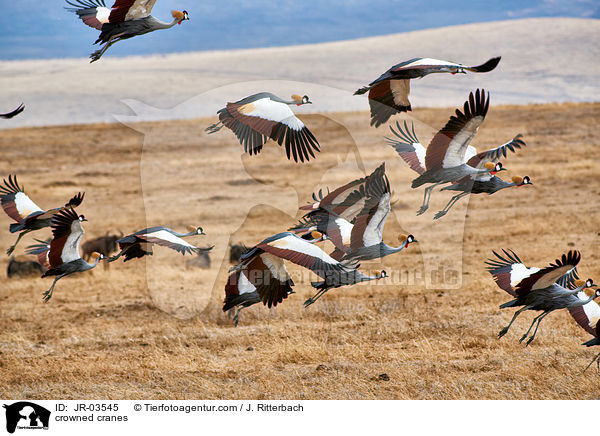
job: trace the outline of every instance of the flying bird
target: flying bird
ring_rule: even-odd
[[[233,273],[229,277],[225,287],[225,299],[222,311],[231,311],[237,308],[232,318],[236,327],[239,322],[239,316],[242,309],[261,302],[270,308],[276,306],[294,292],[292,288],[294,284],[292,278],[288,275],[282,260],[265,252],[265,253],[255,255],[248,259],[241,259],[241,265],[232,268]],[[324,235],[315,231],[306,234],[301,238],[310,243],[316,243],[324,240]],[[252,250],[244,247],[242,256]]]
[[[444,187],[441,191],[450,190],[460,192],[455,195],[444,208],[435,215],[434,219],[438,219],[447,213],[452,206],[459,200],[470,193],[476,194],[481,193],[492,194],[502,189],[514,186],[532,185],[531,179],[527,176],[523,177],[513,177],[511,184],[488,172],[464,177],[451,185]],[[410,128],[405,120],[403,127],[396,121],[396,130],[390,125],[390,129],[396,138],[386,138],[387,143],[394,148],[402,159],[418,174],[422,174],[426,171],[425,164],[426,149],[419,141],[414,130],[414,123]],[[508,156],[508,151],[515,152],[526,145],[522,139],[522,135],[518,134],[510,141],[497,147],[478,153],[475,147],[470,144],[467,148],[463,160],[465,164],[479,170],[484,169],[487,162],[498,163],[501,158]]]
[[[493,194],[503,189],[513,187],[518,187],[533,184],[529,176],[522,177],[518,176],[511,177],[511,182],[507,182],[494,175],[487,180],[478,180],[478,178],[474,180],[469,177],[462,180],[449,186],[442,188],[441,191],[450,190],[455,191],[459,191],[459,194],[454,195],[445,207],[434,216],[434,219],[438,219],[445,215],[456,202],[465,196],[472,194],[486,193],[489,195]],[[479,177],[487,177],[485,174]]]
[[[112,262],[125,255],[124,262],[137,258],[141,258],[147,255],[153,255],[152,245],[155,244],[170,248],[185,255],[187,253],[194,253],[198,254],[209,251],[214,247],[199,248],[186,242],[183,237],[198,235],[205,235],[201,227],[188,226],[188,233],[179,233],[167,227],[159,226],[144,229],[124,237],[116,241],[120,247],[120,252],[114,256],[108,258],[108,262]]]
[[[489,96],[482,90],[477,89],[475,93],[471,92],[468,99],[464,104],[463,113],[458,108],[455,115],[451,116],[445,126],[434,136],[426,150],[418,140],[413,129],[410,133],[405,123],[405,131],[397,124],[399,131],[390,130],[401,140],[386,138],[388,142],[419,176],[412,181],[411,188],[416,188],[424,184],[431,184],[425,190],[422,205],[416,215],[422,215],[429,207],[429,201],[433,188],[441,184],[457,182],[466,177],[491,176],[504,169],[498,160],[501,154],[506,153],[506,148],[510,149],[521,145],[512,141],[497,148],[477,154],[472,146],[469,150],[469,145],[486,116],[489,106]],[[469,160],[477,166],[473,166],[468,163]]]
[[[338,262],[318,247],[310,242],[290,232],[283,232],[267,238],[244,254],[241,258],[241,263],[230,270],[232,272],[244,271],[255,257],[260,257],[269,270],[268,274],[255,273],[256,277],[271,276],[277,281],[274,285],[269,280],[261,280],[261,286],[275,286],[280,291],[276,294],[283,300],[282,294],[287,292],[291,286],[291,279],[284,263],[284,259],[311,270],[325,280],[310,283],[318,292],[311,298],[305,301],[304,306],[308,307],[330,289],[347,285],[352,285],[360,282],[380,279],[388,276],[384,270],[374,276],[368,276],[361,273],[356,267],[356,263],[344,262]],[[247,277],[256,288],[257,283],[250,273]],[[262,301],[269,302],[269,297],[262,297]]]
[[[493,277],[499,287],[509,293],[514,299],[501,305],[500,308],[515,307],[523,306],[514,315],[508,326],[502,329],[498,335],[499,339],[505,335],[519,314],[527,310],[543,311],[540,315],[536,316],[526,333],[521,337],[520,342],[526,339],[533,327],[537,323],[535,330],[528,340],[527,345],[533,341],[543,318],[553,311],[565,308],[572,308],[584,305],[600,294],[598,289],[593,296],[586,300],[579,299],[576,295],[580,290],[597,287],[591,279],[584,281],[578,279],[576,267],[582,257],[578,251],[570,251],[545,268],[529,267],[525,266],[514,251],[503,250],[503,255],[493,251],[496,258],[486,260],[487,269]]]
[[[594,301],[588,301],[588,302],[580,306],[569,308],[569,312],[575,320],[580,326],[594,337],[594,338],[582,343],[588,347],[600,345],[600,306]],[[585,302],[595,294],[589,289],[585,291],[581,291],[576,294],[578,298]],[[586,370],[596,361],[598,365],[598,370],[600,373],[600,352],[592,360],[585,369]]]
[[[488,72],[493,70],[498,64],[501,58],[495,57],[478,66],[469,66],[441,60],[426,58],[417,58],[394,65],[368,86],[358,89],[353,95],[361,95],[369,92],[368,98],[371,110],[371,125],[378,127],[389,119],[394,114],[412,110],[408,97],[410,90],[410,79],[420,78],[433,73],[449,73],[453,74],[471,72]]]
[[[218,111],[219,122],[209,126],[206,130],[209,134],[217,132],[224,126],[233,131],[246,153],[252,155],[260,153],[268,137],[281,145],[285,144],[287,158],[302,162],[315,158],[315,152],[321,151],[318,141],[301,120],[294,115],[289,106],[294,105],[299,106],[312,103],[308,96],[292,95],[292,100],[284,100],[271,93],[262,92],[247,97],[234,103],[227,103],[226,107]]]
[[[6,214],[16,222],[10,225],[9,229],[10,233],[20,232],[16,241],[7,251],[7,255],[11,254],[22,237],[32,231],[38,230],[50,226],[53,216],[66,209],[72,207],[77,207],[82,203],[85,193],[79,193],[72,198],[62,207],[47,210],[43,210],[33,202],[18,183],[16,175],[9,175],[8,180],[3,180],[5,186],[0,186],[0,203]]]
[[[12,118],[17,115],[24,111],[25,106],[23,105],[25,104],[21,103],[18,108],[8,113],[6,113],[0,114],[0,118],[8,119]]]
[[[385,164],[382,164],[371,174],[365,178],[354,181],[334,191],[335,195],[329,195],[320,201],[318,206],[312,205],[310,210],[296,226],[291,228],[295,232],[303,232],[315,230],[326,235],[329,240],[335,245],[336,249],[330,256],[336,260],[347,261],[357,261],[381,258],[400,251],[413,242],[418,242],[413,235],[401,235],[397,238],[402,244],[398,247],[391,247],[383,242],[383,231],[386,220],[391,210],[390,199],[390,184],[385,172]],[[334,203],[334,198],[338,198],[342,203]],[[313,198],[318,199],[314,193]]]
[[[169,23],[160,21],[150,14],[157,0],[116,0],[111,8],[106,7],[105,0],[66,0],[67,4],[74,6],[65,9],[75,12],[86,25],[101,31],[100,35],[94,44],[105,44],[101,48],[90,55],[91,63],[99,60],[109,47],[116,42],[161,29],[168,29],[189,19],[188,12],[173,10],[172,14],[173,20]]]
[[[79,248],[82,237],[85,233],[81,223],[87,221],[83,215],[78,215],[73,208],[69,207],[62,210],[52,217],[52,228],[53,238],[49,244],[38,240],[39,244],[28,247],[28,254],[36,254],[42,265],[49,268],[41,277],[56,276],[51,286],[42,296],[45,303],[51,299],[56,282],[63,277],[78,272],[86,271],[95,267],[101,259],[106,258],[101,254],[95,251],[91,256],[91,264],[82,259],[79,252]]]

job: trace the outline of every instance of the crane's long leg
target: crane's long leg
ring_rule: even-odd
[[[220,121],[216,123],[211,125],[204,130],[209,133],[209,134],[214,133],[220,130],[223,126],[222,122]]]
[[[531,330],[537,321],[548,313],[544,312],[543,312],[537,316],[533,319],[531,324],[529,328],[522,337],[521,337],[519,342],[522,342],[529,334]]]
[[[540,324],[542,319],[551,312],[544,312],[539,318],[537,324],[533,334],[526,343],[526,346],[528,346],[534,339],[536,335]]]
[[[21,232],[20,232],[16,241],[7,251],[7,255],[11,255],[19,242],[24,235],[32,231],[28,229]]]
[[[508,331],[512,324],[518,316],[521,313],[526,310],[530,308],[529,306],[524,306],[524,307],[520,309],[516,312],[515,313],[512,319],[508,325],[500,331],[498,335],[498,339],[499,339],[505,335]]]
[[[234,317],[233,315],[234,326],[236,327],[238,326],[240,313],[243,308],[244,307],[238,307],[236,311]]]
[[[121,250],[119,253],[114,256],[106,258],[106,262],[109,263],[114,261],[121,257],[124,254],[125,250]]]
[[[306,308],[312,304],[318,299],[326,292],[328,291],[328,288],[324,289],[323,289],[318,292],[312,297],[308,299],[304,302],[304,308]]]
[[[445,182],[438,182],[430,186],[425,189],[423,203],[421,207],[417,213],[417,215],[421,215],[422,214],[428,209],[429,205],[430,198],[432,190],[437,186]]]
[[[117,35],[110,37],[103,47],[101,49],[94,52],[90,55],[90,59],[91,59],[90,63],[92,63],[100,59],[102,55],[106,52],[106,50],[116,42],[119,41],[118,35]]]
[[[584,372],[595,362],[599,363],[598,364],[598,371],[600,374],[600,353],[597,355],[596,355],[584,370],[583,372]]]
[[[52,295],[56,282],[66,274],[62,274],[62,275],[57,276],[54,280],[51,286],[47,291],[43,293],[43,300],[46,304],[49,301],[52,296]]]
[[[452,198],[445,207],[434,216],[434,219],[438,219],[445,215],[458,200],[463,197],[469,194],[464,192],[458,194],[453,197]]]

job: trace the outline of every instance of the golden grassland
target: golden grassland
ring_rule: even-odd
[[[186,269],[183,256],[162,247],[150,259],[122,262],[59,281],[50,304],[43,304],[40,293],[50,286],[50,278],[4,279],[0,294],[0,398],[44,399],[600,399],[600,378],[595,369],[581,372],[597,351],[580,345],[590,337],[563,310],[546,317],[534,342],[526,348],[517,341],[534,316],[531,312],[522,315],[502,341],[495,336],[509,321],[513,311],[497,308],[510,297],[498,288],[483,266],[492,249],[512,248],[530,265],[543,266],[571,248],[581,250],[580,276],[600,279],[599,222],[600,170],[599,103],[492,107],[475,140],[482,147],[504,142],[521,132],[528,147],[506,159],[504,177],[530,175],[535,186],[508,189],[490,197],[480,195],[460,204],[438,223],[431,219],[452,195],[435,192],[429,212],[416,216],[423,192],[409,187],[414,174],[383,141],[387,128],[369,128],[367,112],[301,116],[322,144],[319,158],[301,166],[287,161],[279,147],[269,142],[258,157],[241,156],[234,135],[226,130],[210,136],[203,131],[214,119],[123,125],[88,125],[3,130],[0,136],[0,175],[17,174],[31,197],[42,207],[58,206],[80,189],[87,193],[79,212],[87,217],[85,239],[118,230],[128,233],[150,225],[165,225],[180,231],[190,224],[202,226],[208,235],[189,239],[202,246],[215,243],[210,270]],[[392,246],[399,232],[413,233],[421,242],[400,253],[362,266],[368,271],[379,268],[405,275],[376,282],[332,290],[305,311],[301,303],[311,295],[310,276],[292,265],[296,292],[274,310],[257,305],[243,311],[237,329],[221,310],[229,242],[253,244],[294,224],[298,205],[307,202],[315,187],[335,187],[372,171],[384,160],[392,187],[394,204],[383,237]],[[445,122],[453,109],[415,109],[416,131],[424,144]],[[429,280],[431,264],[459,272],[460,282],[437,284]],[[0,246],[3,251],[16,239],[5,230],[0,235]],[[32,238],[28,236],[15,251],[19,255]],[[40,231],[34,236],[47,237],[50,231]],[[1,225],[8,227],[9,217],[3,216]],[[8,257],[2,257],[0,267],[6,268]]]

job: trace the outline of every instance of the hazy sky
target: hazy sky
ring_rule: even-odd
[[[600,0],[520,0],[492,1],[458,0],[450,2],[446,0],[334,0],[330,1],[302,0],[228,0],[222,1],[158,0],[152,14],[163,21],[171,21],[170,9],[188,10],[191,19],[172,29],[157,32],[117,44],[110,49],[111,56],[138,54],[165,53],[176,51],[214,50],[296,44],[341,40],[476,22],[536,17],[557,16],[600,18]],[[65,0],[0,0],[0,59],[50,58],[55,57],[86,57],[96,48],[92,45],[99,32],[82,24],[75,14],[64,9]],[[106,0],[107,5],[112,5],[113,0]]]

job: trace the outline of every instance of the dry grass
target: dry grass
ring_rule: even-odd
[[[526,348],[517,342],[533,315],[523,315],[504,339],[495,339],[512,314],[497,307],[508,299],[485,271],[482,264],[493,248],[512,247],[530,264],[541,266],[572,247],[582,251],[581,275],[600,279],[600,254],[598,250],[600,143],[597,133],[600,104],[563,104],[557,105],[492,107],[475,143],[497,145],[521,131],[529,147],[504,162],[512,175],[530,175],[536,186],[507,190],[491,197],[473,196],[467,212],[466,202],[436,224],[431,216],[450,196],[445,193],[435,195],[429,213],[415,217],[423,191],[408,188],[412,173],[381,140],[387,129],[371,129],[365,112],[304,116],[324,149],[316,161],[303,166],[287,163],[278,147],[269,144],[258,158],[239,157],[239,147],[230,131],[207,136],[203,130],[211,119],[137,125],[147,136],[121,125],[97,125],[6,130],[0,139],[0,174],[16,173],[30,195],[44,208],[60,204],[78,190],[86,190],[86,199],[80,210],[88,218],[86,238],[117,229],[127,232],[159,223],[181,230],[187,224],[200,224],[209,235],[194,240],[200,245],[216,243],[211,270],[185,270],[182,256],[159,249],[150,260],[116,264],[60,281],[51,302],[43,305],[40,294],[51,282],[35,278],[6,280],[0,292],[0,396],[5,398],[174,399],[600,399],[596,371],[581,372],[595,351],[579,345],[587,336],[564,311],[552,314],[543,323],[534,344]],[[401,230],[414,233],[422,243],[383,261],[386,271],[424,271],[410,286],[394,280],[333,290],[306,311],[301,304],[311,291],[308,276],[293,266],[298,292],[273,311],[257,305],[243,312],[239,328],[234,328],[220,308],[228,263],[223,261],[229,241],[252,244],[293,224],[297,208],[320,182],[332,187],[361,176],[355,158],[357,150],[368,173],[385,159],[396,202],[383,238],[390,243]],[[417,109],[412,115],[421,122],[416,131],[426,143],[432,130],[446,122],[450,109]],[[424,283],[432,263],[463,271],[459,287]],[[0,235],[2,251],[15,239],[4,230]]]

